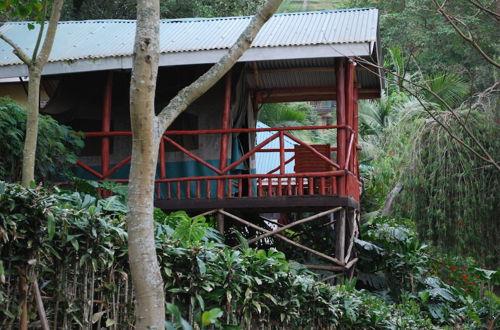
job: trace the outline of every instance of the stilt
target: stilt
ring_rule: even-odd
[[[221,129],[229,129],[230,127],[231,86],[232,82],[232,78],[231,71],[229,71],[226,76],[224,107],[221,120]],[[225,168],[227,164],[228,150],[228,146],[230,134],[226,133],[221,133],[221,141],[219,167],[221,170]],[[225,180],[218,180],[217,191],[217,198],[224,198],[224,184]]]
[[[337,220],[335,225],[336,241],[335,256],[341,263],[345,263],[345,250],[346,216],[346,212],[345,208],[338,212],[337,216]]]
[[[224,236],[224,215],[220,213],[218,213],[217,216],[217,223],[218,229],[220,233],[220,234]]]
[[[347,211],[347,227],[350,229],[346,233],[347,250],[345,255],[346,255],[345,259],[346,263],[348,263],[355,259],[354,250],[354,246],[355,242],[354,242],[358,235],[358,228],[356,219],[357,215],[357,211],[353,209]],[[346,276],[350,279],[352,279],[354,274],[354,266],[346,270]]]

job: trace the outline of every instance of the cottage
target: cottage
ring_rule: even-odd
[[[347,216],[352,239],[356,233],[355,224],[358,213],[361,184],[358,167],[358,134],[357,99],[380,98],[382,84],[377,66],[381,63],[377,9],[352,9],[347,10],[275,14],[262,29],[247,52],[242,57],[227,76],[179,116],[163,137],[159,152],[156,197],[156,206],[166,210],[185,209],[193,214],[214,209],[223,209],[227,211],[278,212],[342,210],[340,218]],[[43,73],[45,91],[50,99],[40,111],[86,133],[86,146],[77,165],[76,174],[87,179],[127,181],[130,160],[131,138],[128,104],[128,95],[135,24],[133,20],[96,20],[86,21],[60,22],[52,53]],[[160,37],[161,54],[157,90],[156,107],[158,111],[182,88],[197,78],[222,56],[248,24],[250,17],[161,20]],[[256,126],[259,107],[266,102],[336,101],[336,118],[334,125],[273,128]],[[10,46],[0,40],[0,78],[15,78],[27,76],[27,69],[13,53]],[[27,30],[27,23],[3,23],[0,31],[20,45],[29,53],[34,46],[37,30]],[[295,137],[291,132],[302,130],[335,131],[336,141],[329,144],[311,145]],[[258,154],[274,155],[276,168],[257,171],[255,160]],[[346,265],[345,246],[337,257]],[[256,134],[268,134],[263,141],[256,142]]]

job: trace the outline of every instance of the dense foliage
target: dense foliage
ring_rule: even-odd
[[[406,55],[408,64],[407,72],[413,72],[421,70],[428,75],[438,72],[442,72],[459,74],[464,76],[474,91],[482,90],[490,85],[496,80],[498,71],[492,69],[491,65],[485,60],[471,44],[463,40],[453,28],[437,10],[432,0],[380,0],[375,2],[371,0],[350,0],[344,5],[348,8],[377,6],[381,11],[381,30],[382,46],[387,47],[399,46]],[[479,10],[473,3],[479,3],[493,11],[497,10],[495,1],[490,0],[482,1],[450,0],[452,1],[438,1],[445,12],[459,20],[459,25],[466,35],[471,36],[480,47],[492,58],[498,58],[500,50],[498,46],[498,23],[494,16],[483,10]]]
[[[376,262],[400,289],[391,297],[355,289],[355,281],[333,286],[317,281],[314,275],[299,264],[286,260],[284,254],[273,249],[265,250],[248,249],[234,250],[223,244],[216,231],[201,217],[190,219],[183,211],[167,215],[157,209],[155,213],[157,249],[167,292],[169,329],[210,326],[229,329],[256,327],[260,324],[273,328],[324,328],[433,328],[441,324],[459,325],[465,328],[485,324],[498,309],[498,298],[484,290],[482,294],[467,294],[465,290],[444,283],[427,270],[428,259],[421,254],[427,248],[418,246],[411,228],[383,219],[368,224],[365,240],[358,242],[367,253],[378,251],[372,263]],[[89,328],[93,326],[118,329],[129,328],[133,322],[133,294],[128,276],[127,250],[123,219],[124,206],[119,196],[103,199],[81,193],[49,193],[39,188],[29,189],[10,184],[0,183],[0,298],[1,328],[10,329],[17,325],[22,297],[17,289],[19,279],[25,274],[28,282],[38,281],[48,318],[55,328]],[[491,271],[475,281],[491,283],[495,276]],[[30,321],[36,321],[35,306],[28,300]],[[415,290],[411,290],[407,277],[414,273]],[[470,276],[487,272],[479,269]],[[366,274],[360,278],[367,283],[375,283],[366,280]]]
[[[483,324],[494,325],[499,310],[499,300],[493,292],[494,285],[498,285],[500,279],[497,272],[482,269],[472,261],[456,257],[450,258],[445,255],[437,254],[432,247],[420,244],[417,237],[414,223],[409,220],[380,217],[364,222],[361,227],[361,231],[363,240],[358,240],[361,260],[358,265],[357,275],[365,286],[386,300],[405,304],[416,305],[424,312],[430,316],[435,324],[444,325],[451,325],[464,328],[477,327]]]
[[[40,115],[38,140],[36,158],[35,172],[37,179],[46,178],[60,178],[71,165],[76,162],[78,153],[83,146],[83,141],[80,135],[66,126],[59,124],[49,116],[44,115]],[[22,108],[11,99],[0,99],[0,140],[5,142],[0,144],[0,180],[4,180],[12,182],[20,180],[26,121],[26,110]]]

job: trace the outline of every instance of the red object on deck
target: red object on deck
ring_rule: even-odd
[[[316,155],[308,148],[302,145],[295,145],[294,151],[295,153],[295,164],[294,171],[298,173],[311,172],[324,172],[332,170],[332,166],[326,162]],[[322,144],[320,145],[311,145],[312,149],[313,148],[326,157],[330,159],[330,151],[331,149],[329,144]]]

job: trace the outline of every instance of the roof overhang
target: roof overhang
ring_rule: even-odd
[[[239,60],[239,62],[245,62],[279,60],[304,59],[359,56],[371,56],[373,49],[373,43],[366,43],[301,46],[272,47],[264,48],[252,48],[247,50]],[[120,56],[114,57],[72,60],[51,62],[46,64],[43,71],[43,75],[48,75],[83,72],[123,69],[128,70],[132,67],[132,56]],[[206,64],[212,64],[217,62],[220,58],[226,54],[227,50],[207,50],[203,51],[182,52],[174,53],[165,53],[160,55],[159,66],[172,66]],[[19,65],[0,66],[0,78],[4,78],[24,76],[28,76],[28,70],[26,65]]]

